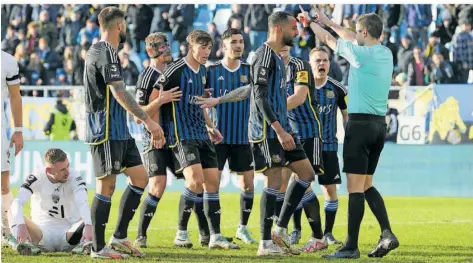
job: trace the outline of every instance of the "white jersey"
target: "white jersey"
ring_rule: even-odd
[[[2,77],[1,92],[1,98],[2,106],[1,104],[2,118],[2,129],[6,129],[6,116],[4,110],[5,101],[9,98],[9,92],[8,85],[14,85],[20,83],[19,70],[18,63],[15,58],[11,55],[7,53],[2,50],[1,59],[1,68],[2,72],[1,77]]]
[[[31,201],[31,217],[32,221],[39,225],[44,225],[55,224],[59,225],[76,223],[80,219],[80,215],[75,203],[75,194],[78,190],[85,189],[86,191],[86,183],[77,171],[70,169],[70,173],[66,183],[52,183],[47,176],[45,168],[41,167],[27,177],[21,187],[26,189],[32,192]]]

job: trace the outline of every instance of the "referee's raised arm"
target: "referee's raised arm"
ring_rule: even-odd
[[[392,54],[389,49],[379,43],[379,38],[383,31],[383,23],[380,17],[372,12],[358,17],[356,25],[356,33],[342,28],[331,21],[314,6],[316,15],[314,19],[309,18],[307,11],[299,14],[299,20],[307,26],[308,24],[319,39],[333,49],[335,54],[342,56],[351,64],[347,86],[350,92],[348,100],[348,120],[343,148],[343,158],[344,164],[343,171],[347,174],[349,198],[348,213],[348,235],[345,245],[334,253],[323,257],[330,258],[359,258],[358,239],[361,222],[364,214],[364,203],[366,199],[381,228],[381,238],[375,249],[368,254],[369,257],[382,257],[399,246],[399,242],[392,232],[383,198],[373,185],[372,180],[381,153],[383,149],[386,135],[386,128],[385,117],[393,69]],[[337,40],[317,23],[331,27],[341,37]]]

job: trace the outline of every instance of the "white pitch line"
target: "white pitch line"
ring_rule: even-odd
[[[473,224],[473,220],[454,220],[450,221],[424,221],[402,222],[391,222],[391,224],[398,225],[410,225],[433,224],[464,224],[469,223]],[[176,226],[170,227],[171,226],[166,227],[162,227],[158,228],[154,227],[150,227],[147,229],[152,230],[177,230],[177,224]],[[227,225],[219,227],[222,229],[228,229],[235,228],[238,226],[238,222],[236,225]],[[129,226],[129,232],[137,232],[137,225],[131,225],[133,226]],[[362,222],[362,225],[378,225],[378,222]],[[106,232],[110,232],[114,231],[115,226],[113,226],[112,229],[107,229]],[[333,226],[347,226],[347,224],[342,224],[338,223],[340,224],[336,224]],[[189,227],[190,230],[198,230],[198,227]],[[248,228],[252,228],[251,224],[250,226],[249,224]]]

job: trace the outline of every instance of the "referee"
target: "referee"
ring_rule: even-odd
[[[349,198],[348,219],[348,236],[344,246],[332,254],[324,255],[325,258],[359,258],[358,239],[361,222],[364,214],[364,200],[366,199],[381,228],[381,237],[375,249],[368,254],[369,257],[382,257],[399,246],[399,242],[392,232],[383,198],[372,184],[372,179],[383,147],[386,134],[385,116],[393,69],[392,54],[389,49],[380,44],[379,39],[383,31],[383,24],[381,18],[373,13],[362,15],[357,19],[356,32],[345,29],[334,23],[314,6],[313,7],[316,13],[316,19],[309,18],[308,13],[301,9],[302,13],[298,15],[301,22],[310,21],[310,26],[317,37],[332,49],[335,53],[347,59],[351,65],[348,82],[350,93],[348,107],[349,118],[346,129],[343,153],[344,165],[343,172],[347,173]],[[340,36],[338,40],[316,23],[323,24],[331,28]]]

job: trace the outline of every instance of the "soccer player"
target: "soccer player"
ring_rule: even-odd
[[[152,33],[145,39],[146,51],[150,59],[150,65],[139,75],[135,92],[138,103],[142,108],[153,120],[162,125],[163,121],[161,117],[160,108],[163,104],[169,103],[171,101],[179,101],[182,94],[182,91],[176,91],[178,87],[166,91],[158,92],[158,79],[165,69],[167,64],[172,62],[171,52],[166,34],[160,33]],[[156,210],[159,200],[161,199],[166,187],[167,177],[167,168],[174,172],[174,165],[172,159],[172,152],[166,145],[161,150],[154,147],[151,141],[151,134],[146,128],[143,132],[143,160],[149,179],[149,192],[142,205],[140,215],[138,230],[138,236],[133,245],[143,248],[147,248],[147,230]]]
[[[188,236],[187,229],[188,220],[196,202],[200,202],[198,194],[203,193],[203,204],[209,227],[210,235],[209,248],[237,249],[240,247],[221,236],[220,229],[219,179],[217,158],[212,140],[218,142],[222,141],[222,136],[218,130],[213,127],[212,122],[204,110],[196,104],[196,96],[202,96],[207,82],[207,73],[204,65],[207,61],[211,51],[213,39],[208,33],[201,30],[195,30],[188,35],[186,39],[189,47],[189,52],[185,57],[176,61],[169,66],[159,78],[158,82],[163,90],[168,90],[178,85],[183,94],[182,99],[178,102],[173,102],[163,107],[166,129],[169,133],[167,139],[174,156],[176,167],[176,172],[182,172],[186,181],[179,205],[179,227],[174,241],[175,245],[189,247],[193,245]]]
[[[14,57],[2,50],[1,55],[2,81],[1,88],[2,108],[1,106],[2,122],[2,128],[1,161],[1,192],[2,196],[1,209],[1,217],[2,221],[1,225],[2,231],[2,241],[3,245],[14,245],[15,241],[11,234],[7,215],[12,203],[13,196],[10,190],[10,149],[15,145],[15,156],[22,150],[23,146],[22,123],[22,100],[20,92],[20,82],[18,62],[16,61]],[[10,106],[15,128],[11,138],[10,144],[8,144],[7,131],[8,126],[3,105],[8,96],[10,96]]]
[[[90,47],[85,61],[84,84],[86,111],[87,117],[85,142],[90,145],[96,180],[96,193],[92,204],[93,246],[91,257],[100,258],[119,259],[125,256],[116,250],[139,257],[145,254],[133,247],[127,237],[128,226],[139,204],[141,196],[148,182],[148,178],[135,142],[129,132],[127,125],[127,110],[145,125],[146,129],[151,133],[152,143],[159,148],[164,144],[164,135],[161,127],[142,110],[131,94],[127,92],[123,80],[121,64],[117,53],[118,45],[126,41],[126,24],[124,12],[115,7],[105,7],[98,16],[102,39]],[[129,184],[122,197],[118,215],[118,223],[114,233],[109,242],[109,246],[105,246],[105,228],[110,214],[111,200],[114,191],[117,175],[123,172],[128,176]]]
[[[328,53],[322,48],[315,48],[309,53],[311,70],[312,72],[308,77],[313,78],[314,90],[311,101],[317,101],[316,109],[322,125],[323,145],[322,157],[324,166],[324,176],[320,176],[318,180],[324,193],[325,203],[325,224],[324,237],[328,245],[342,243],[334,238],[332,232],[338,206],[338,199],[337,195],[336,184],[341,184],[340,172],[337,153],[338,147],[338,141],[336,136],[337,130],[337,109],[340,108],[345,122],[348,118],[345,99],[347,94],[347,90],[342,84],[328,76],[330,65]],[[295,231],[291,235],[291,242],[300,239],[301,233],[300,233],[302,206],[300,205],[294,214],[293,218]],[[309,149],[306,149],[306,154],[310,157]]]
[[[318,105],[315,92],[316,88],[309,63],[298,58],[290,57],[289,53],[290,47],[286,46],[281,49],[279,53],[286,66],[286,72],[288,88],[288,94],[287,105],[289,122],[296,135],[296,137],[301,143],[305,153],[310,161],[313,169],[320,174],[324,174],[324,165],[322,159],[322,149],[323,149],[321,125],[318,115],[317,110]],[[299,215],[301,214],[303,207],[312,230],[312,236],[306,243],[302,250],[309,253],[321,250],[327,248],[327,242],[323,235],[320,216],[320,207],[318,199],[310,186],[306,190],[303,198],[296,208]],[[279,190],[280,194],[284,198],[288,182],[291,172],[289,169],[283,168],[283,175],[282,186]],[[300,238],[300,215],[299,221],[291,235],[289,240],[291,245],[297,243]],[[324,183],[325,176],[319,176],[318,179],[320,184]],[[293,177],[298,176],[293,173]]]
[[[383,199],[372,183],[373,175],[383,148],[386,132],[385,116],[393,69],[392,52],[378,41],[383,31],[383,24],[381,18],[373,13],[366,14],[357,18],[356,32],[347,30],[332,22],[325,14],[314,7],[317,19],[311,20],[307,12],[302,11],[299,15],[301,22],[309,24],[317,37],[331,48],[337,54],[347,59],[351,66],[348,84],[351,93],[348,108],[349,119],[347,124],[343,152],[344,165],[343,172],[347,173],[349,198],[348,215],[348,236],[344,246],[332,254],[324,256],[328,258],[359,258],[358,239],[361,222],[364,214],[364,204],[365,198],[381,227],[381,237],[375,249],[368,254],[369,257],[382,257],[399,246],[399,242],[391,230],[386,208]],[[330,27],[340,36],[338,40],[316,23],[315,21]]]
[[[216,114],[211,115],[216,126],[223,136],[223,141],[219,144],[215,146],[216,150],[219,174],[219,181],[223,169],[228,159],[230,171],[237,173],[240,177],[240,186],[242,190],[240,200],[240,225],[236,232],[236,238],[247,244],[255,244],[256,242],[252,237],[246,226],[253,206],[254,188],[254,183],[253,160],[248,139],[249,99],[243,101],[217,105],[215,112]],[[207,77],[207,87],[212,89],[212,97],[219,97],[249,83],[250,65],[240,61],[244,51],[244,43],[241,31],[237,29],[227,29],[221,36],[224,58],[220,61],[208,68]]]
[[[19,253],[25,255],[36,255],[42,251],[49,252],[66,252],[71,251],[75,254],[83,255],[90,253],[92,242],[92,225],[87,192],[86,183],[77,171],[69,168],[69,163],[66,153],[60,149],[52,148],[47,150],[44,156],[45,167],[37,167],[25,180],[12,204],[11,210],[12,216],[12,233],[18,241],[16,248]],[[25,217],[23,211],[23,205],[31,199],[31,220]]]

